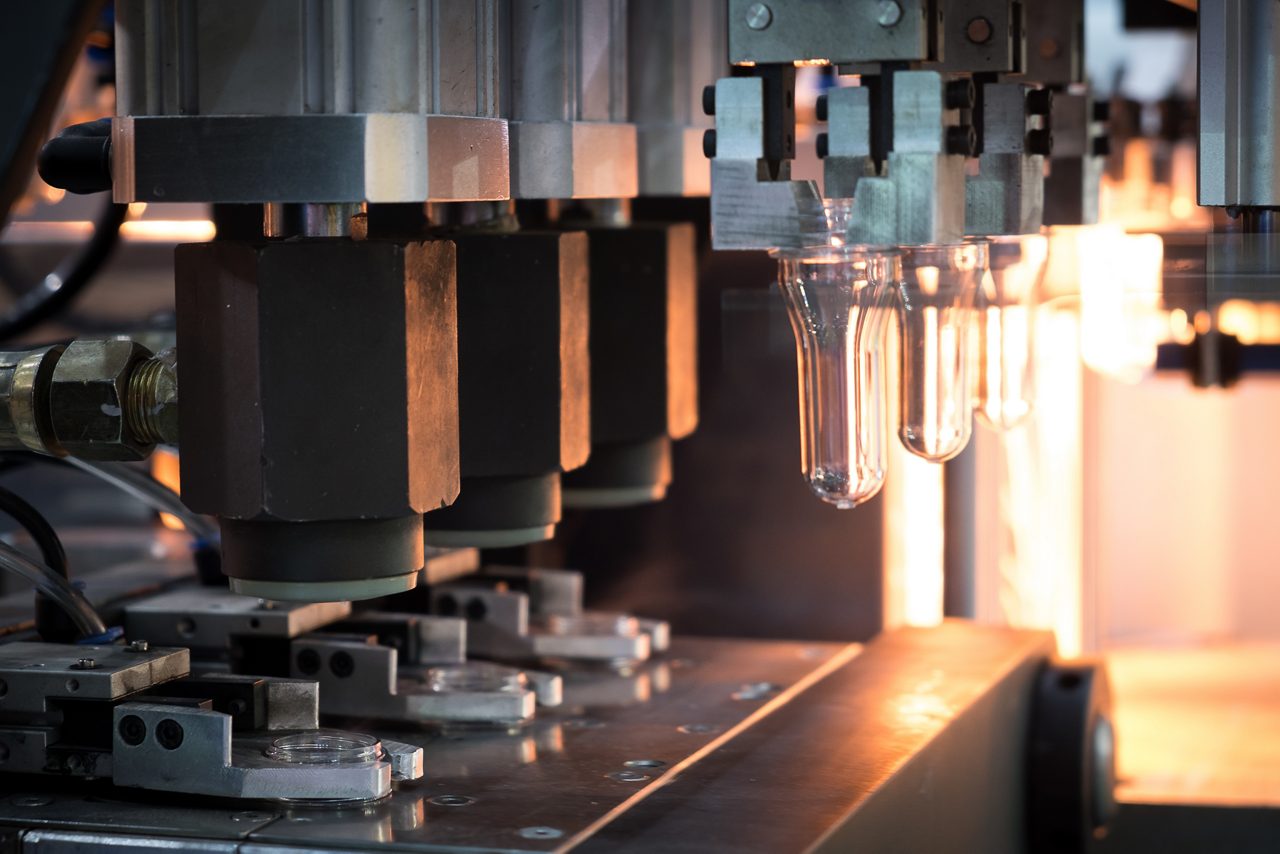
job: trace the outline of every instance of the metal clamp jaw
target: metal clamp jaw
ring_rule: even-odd
[[[669,625],[663,621],[640,618],[625,614],[594,612],[582,608],[582,575],[564,570],[493,567],[461,582],[443,585],[431,591],[431,609],[436,614],[464,614],[468,619],[468,647],[483,657],[512,661],[546,661],[627,666],[649,659],[652,654],[666,650],[670,639]]]

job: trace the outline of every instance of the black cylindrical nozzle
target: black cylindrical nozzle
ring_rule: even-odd
[[[105,118],[91,122],[69,126],[44,144],[38,156],[38,171],[41,178],[50,185],[79,195],[106,191],[112,189],[111,156],[111,118]]]

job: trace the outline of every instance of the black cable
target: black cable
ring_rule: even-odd
[[[64,577],[69,577],[67,557],[63,545],[54,528],[38,510],[23,498],[6,488],[0,486],[0,511],[14,519],[31,537],[39,549],[43,562]]]
[[[120,227],[127,218],[128,206],[112,203],[109,198],[95,221],[92,235],[82,247],[34,286],[16,299],[0,317],[0,342],[15,338],[54,316],[68,306],[85,288],[99,271],[118,243]]]
[[[14,519],[22,529],[28,533],[39,549],[43,563],[64,578],[69,578],[69,568],[65,549],[56,531],[44,516],[30,503],[9,489],[0,486],[0,511]],[[36,591],[34,626],[38,635],[45,641],[72,642],[78,639],[81,634],[75,623],[59,604],[42,592]]]

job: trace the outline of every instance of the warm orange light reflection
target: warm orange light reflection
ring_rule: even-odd
[[[1258,302],[1243,300],[1228,300],[1218,308],[1217,319],[1218,328],[1224,333],[1234,335],[1245,345],[1280,343],[1280,304],[1267,302]]]
[[[944,490],[942,466],[913,455],[898,441],[890,441],[889,446],[888,475],[882,492],[884,505],[883,526],[884,605],[883,610],[885,627],[938,625],[943,619]],[[900,359],[890,357],[887,361],[888,388],[896,388],[900,380]],[[897,423],[898,394],[889,394],[886,399],[889,423]],[[891,326],[886,344],[888,353],[895,353],[898,347],[896,330]]]
[[[125,239],[134,241],[163,243],[176,242],[205,242],[213,239],[216,233],[215,225],[210,220],[131,220],[122,224],[120,231]]]
[[[1076,247],[1079,254],[1079,268],[1081,355],[1086,365],[1100,373],[1128,382],[1137,382],[1155,365],[1157,346],[1167,331],[1168,321],[1160,309],[1161,268],[1163,259],[1163,240],[1155,234],[1128,234],[1102,226],[1081,231],[1077,236]]]
[[[158,481],[176,492],[180,492],[180,467],[178,454],[163,448],[157,448],[152,455],[150,462],[152,476]],[[160,518],[163,525],[167,528],[175,530],[184,530],[184,525],[177,517],[167,513],[161,513]]]

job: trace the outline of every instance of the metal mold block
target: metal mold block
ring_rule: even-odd
[[[116,700],[188,674],[191,665],[187,649],[152,648],[144,652],[134,652],[122,646],[106,645],[71,645],[30,642],[15,642],[0,646],[0,678],[4,686],[0,693],[0,712],[40,714],[49,710],[49,699]]]

